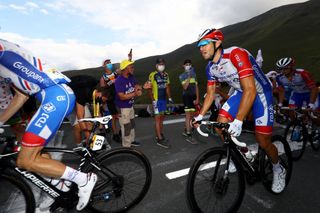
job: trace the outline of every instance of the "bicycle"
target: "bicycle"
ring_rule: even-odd
[[[311,146],[313,150],[318,151],[320,148],[320,133],[317,125],[312,121],[317,118],[313,113],[304,108],[298,109],[299,108],[294,108],[282,107],[281,110],[293,110],[295,114],[296,119],[290,122],[286,127],[284,132],[284,136],[288,142],[292,153],[292,159],[296,161],[302,157],[306,147],[307,142],[309,141]]]
[[[239,209],[243,199],[245,190],[245,177],[248,184],[253,184],[258,181],[262,181],[265,188],[272,193],[271,189],[273,177],[273,165],[264,151],[259,147],[256,155],[249,161],[240,150],[241,147],[246,147],[245,143],[239,141],[230,135],[227,131],[229,124],[225,123],[212,122],[208,121],[202,121],[200,125],[210,125],[217,128],[222,129],[222,133],[225,139],[222,147],[214,147],[206,150],[197,157],[189,171],[187,182],[187,190],[186,192],[188,205],[193,212],[201,213],[206,212],[235,212]],[[276,145],[278,149],[280,164],[285,168],[287,173],[286,178],[286,187],[290,181],[292,170],[292,163],[291,154],[289,146],[282,136],[277,135],[272,137],[272,143]],[[232,161],[236,170],[231,173],[229,166]]]
[[[149,160],[142,152],[131,148],[116,148],[106,151],[100,152],[104,143],[103,136],[98,137],[93,132],[98,128],[100,124],[105,125],[111,119],[111,115],[100,118],[86,118],[85,120],[93,123],[93,128],[90,135],[89,142],[80,147],[70,149],[45,147],[42,152],[57,152],[75,155],[80,158],[79,170],[85,172],[95,172],[98,176],[98,181],[93,191],[89,202],[87,208],[95,212],[124,212],[138,204],[144,197],[148,191],[152,180],[152,172]],[[0,187],[7,190],[1,190],[0,203],[1,212],[17,212],[17,208],[28,213],[32,213],[36,210],[35,199],[27,180],[33,185],[39,188],[50,196],[55,199],[54,203],[50,206],[50,211],[61,209],[69,210],[74,209],[78,201],[77,188],[76,184],[72,183],[68,192],[62,191],[53,186],[49,180],[35,173],[30,172],[17,168],[15,162],[18,151],[13,139],[9,136],[0,136],[0,143],[3,147],[0,151]]]

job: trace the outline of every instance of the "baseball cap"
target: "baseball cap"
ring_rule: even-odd
[[[126,60],[121,61],[120,66],[120,70],[124,70],[127,66],[134,63],[134,61],[130,61],[126,59]]]

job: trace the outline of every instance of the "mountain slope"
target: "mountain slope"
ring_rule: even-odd
[[[276,8],[246,21],[228,26],[221,29],[225,36],[224,47],[239,46],[247,49],[255,56],[259,48],[261,48],[264,60],[263,67],[264,73],[274,68],[274,64],[279,58],[289,56],[296,58],[297,66],[309,70],[314,76],[316,80],[320,80],[320,75],[317,73],[320,66],[320,44],[318,41],[320,37],[320,1],[316,0],[311,0],[303,3],[287,5]],[[182,103],[181,96],[182,91],[178,77],[182,70],[182,63],[187,57],[192,60],[198,75],[201,94],[205,93],[206,77],[204,71],[205,66],[207,62],[202,59],[195,43],[191,43],[183,46],[167,54],[160,56],[166,59],[167,63],[166,70],[170,75],[173,97],[176,102]],[[149,73],[154,70],[154,62],[158,56],[152,56],[135,61],[135,75],[139,82],[142,83],[147,80]],[[68,76],[83,73],[92,75],[98,78],[103,72],[102,67],[69,72],[65,72]],[[145,102],[145,97],[137,99],[137,102]]]

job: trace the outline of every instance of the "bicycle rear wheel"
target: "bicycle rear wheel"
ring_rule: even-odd
[[[35,213],[35,202],[33,193],[28,184],[17,174],[13,171],[9,169],[3,169],[0,174],[0,186],[1,190],[0,199],[0,213],[14,213],[18,212],[31,213]]]
[[[240,206],[244,196],[245,186],[245,180],[241,165],[232,152],[231,153],[231,158],[237,171],[228,174],[228,169],[226,164],[227,160],[227,152],[225,148],[219,147],[206,150],[198,157],[190,169],[187,182],[187,201],[189,206],[193,212],[202,213],[206,212],[210,213],[219,212],[236,212]]]
[[[276,136],[272,136],[272,143],[277,147],[280,164],[286,169],[286,186],[288,185],[291,177],[292,171],[292,160],[291,151],[287,141],[280,135],[274,135]],[[259,153],[261,153],[259,157],[259,160],[261,171],[262,182],[266,189],[271,192],[275,194],[272,190],[271,188],[273,179],[273,165],[271,161],[268,157],[266,153],[260,147],[259,149]]]
[[[297,160],[299,160],[302,156],[305,150],[306,145],[308,138],[307,140],[307,136],[304,131],[305,127],[302,126],[300,122],[290,122],[286,128],[284,134],[284,136],[288,143],[289,144],[292,155],[292,159],[296,161]],[[300,131],[295,131],[298,130]]]
[[[86,170],[95,172],[98,176],[98,182],[96,185],[92,194],[92,200],[89,204],[91,209],[95,212],[107,212],[109,213],[126,211],[139,203],[145,196],[150,186],[152,178],[152,170],[149,161],[144,154],[136,150],[129,148],[117,148],[111,150],[98,156],[97,160],[100,164],[101,170],[98,170],[91,166]],[[111,173],[113,177],[106,175]]]

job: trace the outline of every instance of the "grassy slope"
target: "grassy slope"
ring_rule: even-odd
[[[318,70],[320,66],[319,40],[320,36],[320,0],[311,0],[303,3],[288,5],[273,9],[265,13],[246,21],[225,27],[221,29],[225,35],[224,47],[239,46],[247,49],[255,56],[259,48],[261,48],[264,60],[263,69],[266,72],[274,68],[275,61],[282,57],[291,56],[296,58],[297,66],[308,70],[313,73],[314,78],[319,81],[320,77]],[[183,46],[170,53],[160,56],[165,58],[167,63],[167,71],[170,75],[172,91],[174,100],[178,103],[182,103],[181,96],[182,91],[178,77],[182,70],[181,66],[186,57],[192,60],[198,75],[201,94],[205,92],[206,78],[204,73],[204,69],[207,62],[202,59],[194,43]],[[139,82],[142,83],[147,80],[149,73],[154,70],[154,62],[158,56],[152,56],[135,61],[135,75]],[[98,78],[102,75],[103,71],[100,67],[70,72],[65,72],[68,76],[86,73],[94,76]],[[141,97],[135,102],[141,103],[146,101],[146,97]]]

